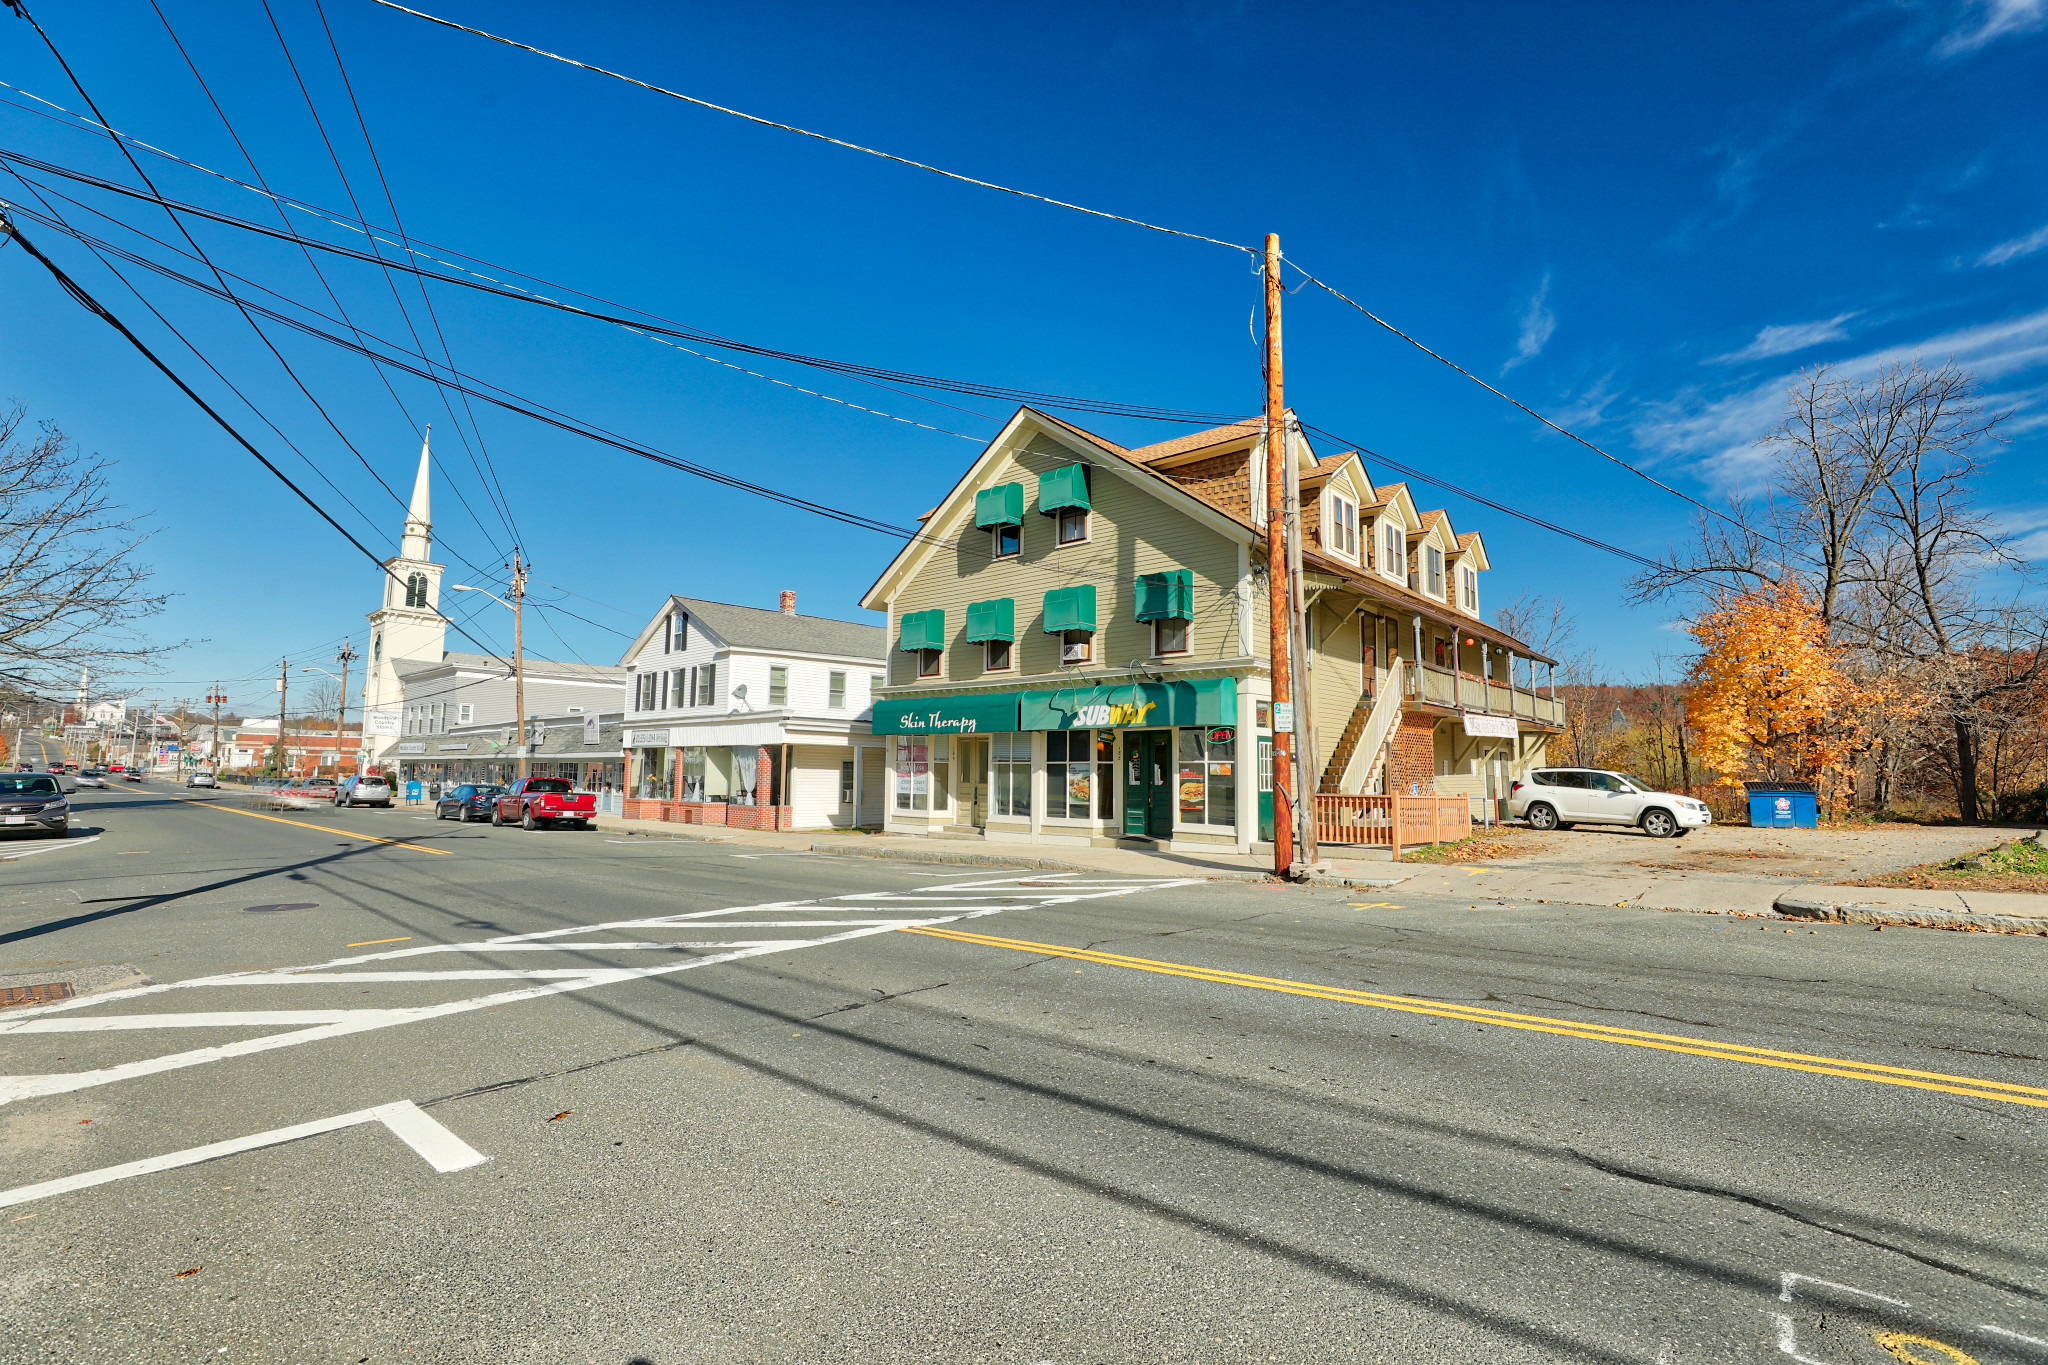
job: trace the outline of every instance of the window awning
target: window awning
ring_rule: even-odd
[[[1141,575],[1137,583],[1137,603],[1136,620],[1141,623],[1167,619],[1191,620],[1193,616],[1193,588],[1191,570],[1180,569],[1171,571]]]
[[[1001,641],[1014,641],[1014,600],[1005,598],[970,603],[967,608],[965,639],[970,642]]]
[[[1070,630],[1096,630],[1096,588],[1092,583],[1047,591],[1044,597],[1044,633],[1057,633]]]
[[[1228,726],[1237,724],[1236,679],[1227,677],[1178,681],[1104,684],[1099,686],[1022,692],[1018,723],[1023,730],[1052,730],[1129,727]]]
[[[922,649],[942,649],[945,645],[945,614],[943,609],[933,609],[925,611],[906,613],[901,618],[900,627],[899,650],[914,651]]]
[[[1015,732],[1018,728],[1019,692],[999,694],[898,698],[874,702],[872,714],[872,734],[966,734]]]
[[[1007,525],[1022,525],[1024,490],[1021,482],[1013,482],[980,491],[976,494],[975,513],[975,524],[978,530]]]
[[[1091,505],[1089,493],[1088,467],[1081,464],[1072,464],[1052,470],[1040,476],[1038,484],[1038,511],[1045,516],[1066,508],[1090,509]]]

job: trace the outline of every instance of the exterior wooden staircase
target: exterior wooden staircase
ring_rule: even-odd
[[[1317,789],[1319,794],[1340,794],[1343,776],[1346,772],[1369,723],[1375,699],[1374,695],[1362,694],[1330,754],[1327,764],[1320,777]]]
[[[1399,667],[1384,675],[1378,695],[1361,695],[1338,740],[1318,781],[1317,794],[1345,794],[1346,780],[1351,780],[1353,794],[1370,789],[1386,762],[1388,743],[1401,712],[1402,694],[1405,679]]]

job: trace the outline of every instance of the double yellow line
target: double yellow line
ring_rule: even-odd
[[[268,815],[210,802],[200,801],[173,795],[172,799],[200,809],[236,814],[336,835],[346,838],[408,849],[438,856],[449,856],[453,851],[433,848],[403,841],[356,833],[343,828],[315,824]]]
[[[1419,1001],[1412,998],[1161,961],[936,927],[919,927],[902,930],[979,946],[1011,949],[1234,986],[1258,989],[1495,1026],[1914,1088],[2048,1109],[2048,1089],[1808,1054],[1463,1005]]]

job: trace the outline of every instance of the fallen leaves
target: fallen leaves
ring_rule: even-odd
[[[203,1265],[196,1265],[192,1268],[175,1273],[174,1278],[185,1278],[197,1274],[203,1267]]]
[[[570,1116],[573,1111],[566,1110],[555,1114],[544,1121],[550,1123],[559,1121]]]

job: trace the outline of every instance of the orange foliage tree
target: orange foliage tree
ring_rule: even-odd
[[[1724,774],[1751,779],[1811,779],[1832,806],[1850,777],[1853,757],[1865,741],[1865,710],[1874,699],[1843,672],[1815,603],[1791,582],[1740,593],[1723,593],[1689,627],[1701,650],[1690,669],[1686,716],[1695,733],[1694,757]]]

